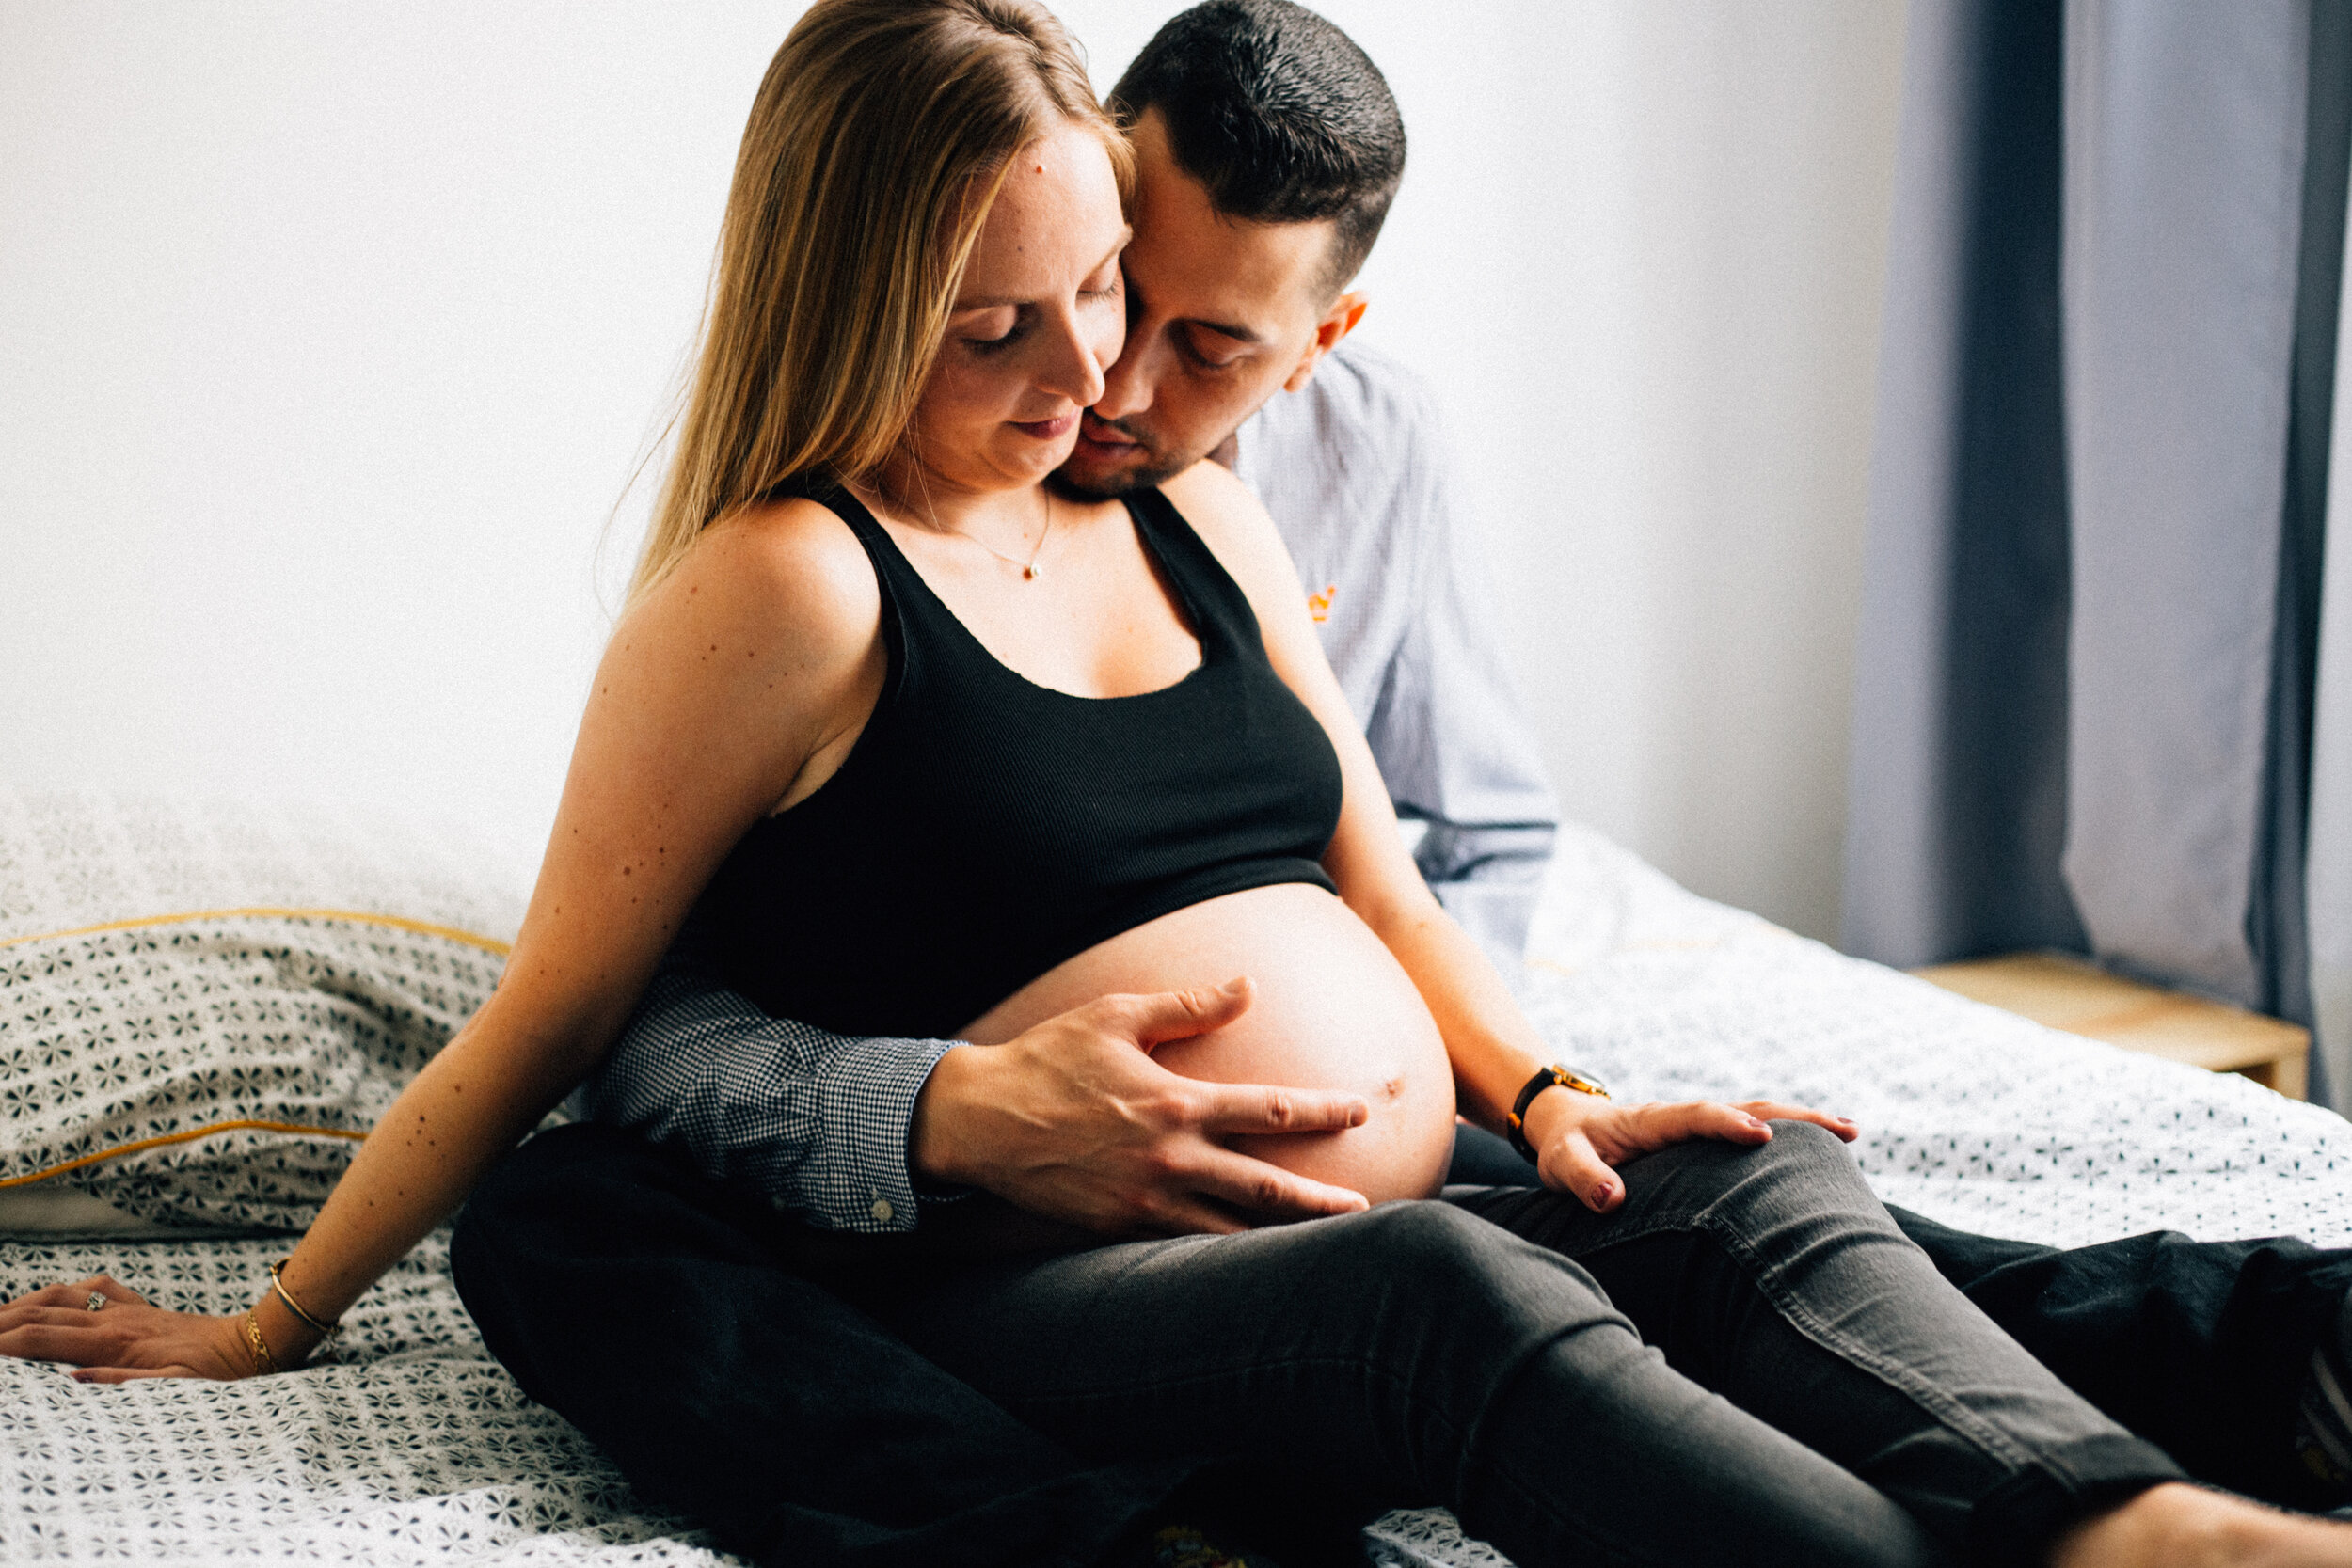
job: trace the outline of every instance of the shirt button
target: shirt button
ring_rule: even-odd
[[[895,1207],[887,1198],[878,1196],[872,1202],[869,1212],[874,1220],[878,1223],[886,1225],[892,1221],[895,1215]]]

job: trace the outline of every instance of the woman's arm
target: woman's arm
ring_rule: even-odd
[[[1402,842],[1389,793],[1317,640],[1304,587],[1273,524],[1244,484],[1215,464],[1201,463],[1167,483],[1166,491],[1242,586],[1256,612],[1270,662],[1322,723],[1339,754],[1344,786],[1341,819],[1323,863],[1350,908],[1383,940],[1426,1002],[1447,1046],[1462,1114],[1487,1130],[1504,1133],[1515,1097],[1552,1055],[1484,952],[1438,906]],[[1625,1105],[1557,1087],[1538,1095],[1529,1108],[1524,1130],[1548,1183],[1605,1212],[1621,1201],[1624,1188],[1610,1167],[1634,1156],[1695,1135],[1755,1143],[1770,1138],[1766,1117],[1811,1119],[1851,1139],[1852,1124],[1805,1109],[1771,1102]]]
[[[405,1089],[365,1142],[282,1274],[284,1286],[313,1316],[332,1320],[459,1203],[477,1180],[584,1076],[619,1031],[689,907],[735,842],[760,815],[812,792],[847,754],[880,692],[884,672],[878,586],[856,539],[824,509],[798,500],[713,527],[662,588],[621,622],[600,665],[585,710],[547,854],[516,942],[494,996]],[[129,1301],[102,1316],[47,1300],[58,1288],[0,1309],[0,1353],[78,1363],[93,1380],[171,1374],[234,1377],[254,1370],[246,1321],[167,1313]],[[278,1365],[298,1364],[317,1337],[270,1293],[262,1294],[252,1317]]]

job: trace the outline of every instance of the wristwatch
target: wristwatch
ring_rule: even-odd
[[[1527,1141],[1523,1130],[1523,1117],[1537,1095],[1553,1086],[1561,1086],[1604,1099],[1611,1098],[1609,1089],[1596,1078],[1560,1064],[1551,1064],[1536,1072],[1519,1091],[1507,1119],[1509,1140],[1515,1149],[1532,1164],[1538,1163],[1538,1156]]]

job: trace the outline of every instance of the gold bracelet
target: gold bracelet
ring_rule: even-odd
[[[323,1323],[300,1306],[282,1284],[280,1272],[290,1259],[271,1263],[268,1270],[273,1290],[284,1306],[299,1320],[322,1337],[322,1345],[332,1342],[339,1330],[339,1324]]]
[[[243,1320],[248,1351],[255,1376],[275,1374],[278,1369],[261,1331],[255,1312],[249,1309]]]

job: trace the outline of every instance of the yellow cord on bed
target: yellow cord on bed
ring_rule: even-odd
[[[237,1120],[222,1122],[118,1146],[23,1176],[0,1180],[0,1190],[44,1180],[102,1161],[219,1133],[246,1130],[322,1136],[359,1141],[370,1135],[366,1132],[266,1120]]]
[[[390,915],[321,908],[242,907],[135,918],[14,938],[0,939],[0,948],[39,942],[170,924],[242,918],[307,919],[379,926],[452,940],[502,956],[512,951],[510,943],[458,928]]]

